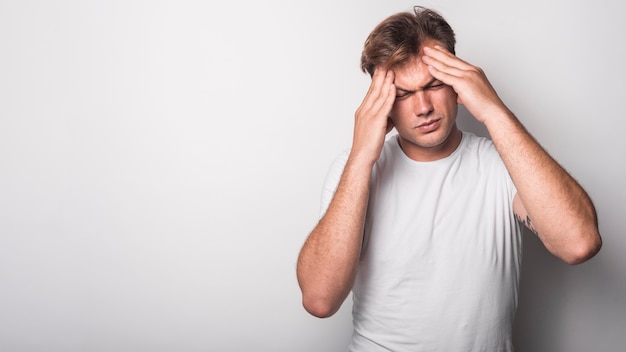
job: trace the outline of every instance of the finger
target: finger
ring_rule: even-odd
[[[382,112],[386,115],[391,108],[395,99],[395,88],[393,84],[394,76],[393,71],[386,71],[384,78],[378,77],[376,83],[372,89],[371,93],[366,97],[366,101],[364,104],[364,108],[369,110],[377,115]],[[379,80],[382,78],[382,82]]]
[[[434,57],[425,55],[422,57],[422,61],[430,68],[434,68],[438,71],[446,74],[450,76],[458,77],[462,77],[467,70],[460,68],[456,65],[451,65]],[[435,78],[440,79],[440,76]],[[448,83],[447,81],[443,83]]]
[[[376,68],[372,77],[371,83],[361,105],[361,109],[370,109],[374,103],[379,97],[381,92],[381,88],[384,84],[387,75],[387,71],[379,68]]]
[[[390,117],[387,120],[386,133],[389,133],[395,126],[395,125]]]
[[[381,69],[382,68],[376,67],[374,73],[372,76],[372,80],[370,84],[370,86],[368,90],[368,94],[376,90],[381,84],[386,74],[385,70]]]
[[[392,108],[395,101],[395,86],[393,83],[395,76],[393,71],[389,71],[385,79],[384,84],[379,97],[376,102],[376,108],[377,114],[387,117]]]
[[[384,96],[382,100],[382,105],[380,111],[382,113],[387,117],[391,111],[396,100],[396,87],[393,83],[395,78],[395,74],[393,71],[389,71],[389,73],[385,82],[386,83],[385,87],[386,87]]]
[[[429,58],[440,62],[448,66],[463,70],[467,70],[472,68],[473,66],[461,59],[451,53],[444,48],[438,45],[432,47],[424,47],[424,56],[428,60]]]
[[[450,86],[454,87],[457,82],[458,84],[460,77],[460,72],[450,73],[451,69],[449,67],[443,69],[443,70],[439,68],[434,65],[428,65],[427,67],[429,72],[433,77]]]
[[[385,85],[385,81],[388,79],[389,71],[388,71],[379,67],[375,69],[375,70],[370,87],[367,94],[368,96],[372,96],[375,99],[380,95],[382,87]]]
[[[451,68],[441,63],[429,62],[427,65],[427,69],[431,76],[445,84],[452,87],[458,94],[458,87],[463,83],[464,78],[463,71],[459,70],[455,68]],[[424,62],[427,63],[426,59]]]

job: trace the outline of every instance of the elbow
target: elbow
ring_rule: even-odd
[[[598,232],[594,231],[589,235],[585,236],[585,239],[579,241],[574,245],[570,249],[561,259],[568,264],[575,265],[583,263],[594,257],[600,250],[602,246],[602,241],[600,236]]]
[[[305,310],[310,314],[316,317],[321,318],[326,318],[330,317],[336,313],[339,309],[338,305],[334,304],[328,300],[320,298],[310,297],[303,295],[302,303]]]
[[[319,318],[327,318],[333,316],[340,308],[350,291],[350,289],[337,287],[334,281],[329,283],[321,283],[306,277],[306,275],[298,275],[299,283],[302,296],[302,307],[310,314]]]

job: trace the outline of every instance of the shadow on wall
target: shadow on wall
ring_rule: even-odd
[[[524,228],[522,233],[523,249],[518,307],[514,329],[514,344],[517,352],[528,351],[565,351],[559,344],[560,337],[553,333],[566,325],[564,321],[566,317],[563,306],[564,302],[563,297],[567,295],[566,275],[571,271],[569,266],[562,262],[547,251],[537,236],[528,230]]]
[[[457,125],[460,130],[468,132],[472,132],[478,136],[490,138],[486,128],[483,124],[477,121],[467,110],[463,105],[459,105],[457,117]]]
[[[624,317],[619,317],[624,308],[617,308],[623,304],[624,299],[620,296],[620,292],[626,292],[626,283],[613,278],[623,275],[610,270],[611,266],[602,259],[602,251],[588,262],[575,266],[566,264],[548,252],[536,235],[524,228],[522,234],[523,250],[518,307],[514,328],[514,344],[516,352],[554,352],[601,351],[602,341],[616,341],[623,338]],[[459,106],[457,124],[460,129],[481,136],[489,138],[489,134],[483,124],[475,120],[463,106]],[[606,311],[607,304],[615,309]]]
[[[624,298],[623,294],[626,290],[623,273],[616,271],[614,266],[603,255],[603,251],[587,262],[573,266],[568,265],[552,255],[535,235],[525,229],[523,233],[523,243],[524,249],[520,285],[519,301],[513,335],[515,352],[539,352],[543,351],[560,352],[615,351],[614,344],[623,339],[626,326],[624,315]]]

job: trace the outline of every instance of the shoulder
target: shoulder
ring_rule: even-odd
[[[463,138],[461,146],[463,155],[475,158],[478,160],[485,162],[489,161],[497,163],[501,163],[501,158],[493,143],[489,138],[478,136],[469,132],[463,132]]]
[[[488,138],[476,135],[470,132],[463,131],[463,136],[462,145],[466,148],[471,150],[475,150],[481,152],[487,152],[495,151],[495,147],[492,141]]]
[[[465,147],[464,158],[469,159],[469,164],[474,165],[479,173],[493,184],[499,183],[506,186],[511,200],[516,192],[516,188],[512,182],[510,175],[494,144],[489,138],[477,136],[471,133],[464,132]]]
[[[383,165],[387,164],[389,161],[397,158],[400,150],[396,135],[392,135],[385,141],[380,155],[377,161],[376,161],[374,169],[380,168]],[[346,165],[352,148],[347,148],[337,154],[330,166],[328,174],[330,178],[338,181]]]

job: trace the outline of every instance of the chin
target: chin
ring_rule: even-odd
[[[434,132],[423,136],[420,138],[415,138],[413,143],[423,148],[432,148],[437,147],[443,144],[447,141],[449,137],[449,133],[444,135]]]

